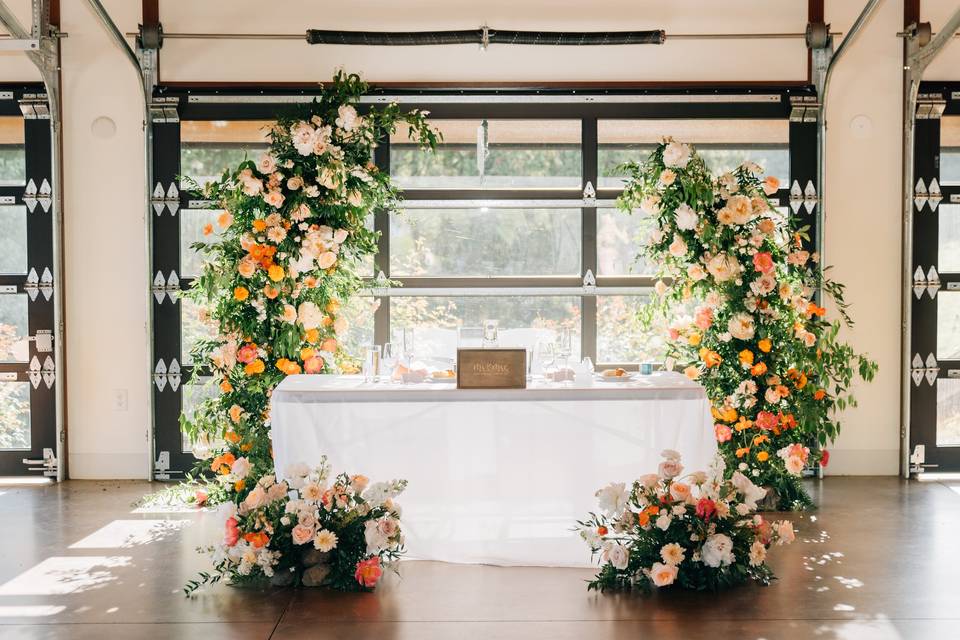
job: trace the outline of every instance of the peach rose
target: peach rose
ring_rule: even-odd
[[[650,570],[650,578],[656,587],[663,587],[671,585],[676,579],[678,572],[678,567],[657,562],[653,564]]]
[[[318,374],[322,372],[324,368],[324,360],[318,356],[314,356],[304,362],[304,372],[308,374]]]
[[[302,545],[312,541],[315,534],[314,528],[307,527],[302,524],[297,524],[292,531],[292,537],[294,544]]]
[[[327,338],[322,342],[320,346],[320,350],[332,353],[336,352],[338,345],[337,341],[333,338]]]
[[[779,180],[774,176],[767,176],[763,182],[763,189],[765,194],[769,196],[775,194],[779,187]]]
[[[336,263],[337,259],[336,254],[331,251],[327,251],[320,254],[317,259],[317,262],[320,269],[327,269],[331,267]]]
[[[248,278],[252,276],[255,273],[257,265],[256,261],[249,256],[246,256],[241,259],[238,265],[238,271],[241,276]]]
[[[690,496],[691,492],[690,486],[688,484],[680,482],[673,482],[670,486],[670,494],[673,499],[679,501],[685,501]]]

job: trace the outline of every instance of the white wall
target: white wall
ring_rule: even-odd
[[[146,313],[147,261],[144,250],[141,104],[137,81],[129,65],[96,22],[83,1],[63,4],[63,29],[71,35],[63,44],[65,170],[67,371],[70,460],[72,477],[146,477],[149,460]],[[881,363],[877,381],[859,390],[862,407],[847,412],[829,470],[834,473],[896,474],[898,453],[900,115],[901,42],[894,34],[901,28],[902,1],[886,0],[837,71],[829,100],[826,253],[838,279],[846,283],[858,328],[846,337]],[[360,71],[373,81],[545,81],[597,81],[800,80],[806,78],[806,53],[801,40],[669,41],[662,47],[600,48],[559,50],[495,47],[482,54],[474,46],[391,50],[309,46],[297,41],[168,41],[161,55],[161,77],[167,81],[322,81],[337,67]],[[571,0],[489,0],[481,4],[457,0],[371,1],[358,5],[302,0],[285,1],[283,11],[265,11],[261,0],[206,1],[161,0],[161,15],[166,32],[237,32],[302,33],[305,28],[386,29],[474,28],[484,23],[500,28],[589,30],[664,28],[669,33],[801,32],[806,24],[806,2],[747,0],[719,5],[707,0],[671,4],[653,0],[603,0],[587,3]],[[0,54],[0,81],[37,80],[37,74],[16,54]],[[112,0],[104,2],[124,32],[136,30],[140,2]],[[958,79],[960,46],[953,44],[931,68],[929,79]],[[827,2],[834,30],[847,30],[861,2]],[[939,26],[956,2],[949,0],[923,0],[924,17]],[[108,116],[118,124],[115,138],[94,138],[89,125],[98,116]],[[849,124],[856,115],[867,115],[872,125],[866,134],[854,132]],[[114,409],[114,391],[126,389],[130,398],[127,412]],[[14,2],[26,20],[26,0]]]

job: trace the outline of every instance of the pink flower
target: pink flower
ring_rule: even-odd
[[[247,344],[240,348],[237,353],[237,360],[241,363],[248,364],[257,358],[257,349],[255,345]]]
[[[668,586],[674,582],[678,573],[678,567],[657,562],[652,565],[650,572],[650,578],[656,587],[661,587]]]
[[[705,521],[710,519],[716,512],[716,506],[714,502],[708,498],[701,498],[696,505],[696,515]]]
[[[779,544],[791,544],[795,539],[795,533],[792,522],[784,520],[778,522],[774,525],[777,531],[779,538]]]
[[[205,505],[208,499],[207,493],[201,490],[197,490],[195,494],[195,503],[199,508]]]
[[[313,528],[305,526],[302,523],[295,526],[292,531],[292,537],[294,544],[302,545],[313,540],[315,533]]]
[[[236,545],[239,540],[239,530],[237,521],[233,516],[232,518],[227,519],[225,529],[224,544],[229,547]]]
[[[828,450],[822,450],[820,460],[820,465],[825,468],[829,462],[830,454]]]
[[[765,273],[770,273],[774,271],[775,267],[770,252],[757,252],[753,257],[753,263],[754,267],[758,272]]]
[[[688,484],[680,482],[672,482],[669,489],[672,498],[677,501],[685,501],[691,496],[691,489]]]
[[[716,438],[718,442],[726,442],[731,440],[732,436],[732,429],[728,426],[723,424],[717,423],[715,426],[715,432]]]
[[[308,374],[318,374],[322,372],[324,367],[324,361],[322,357],[318,356],[314,356],[304,361],[304,372]]]
[[[380,563],[379,557],[374,556],[368,559],[358,562],[355,574],[355,579],[363,586],[367,588],[374,588],[381,577],[383,572]]]
[[[708,329],[713,323],[713,309],[709,307],[701,307],[696,311],[695,320],[696,326],[702,330]]]
[[[682,473],[683,467],[679,460],[673,459],[669,459],[660,463],[658,470],[660,476],[666,479],[674,478]]]
[[[772,430],[778,425],[778,416],[768,411],[760,411],[757,415],[755,422],[757,427],[763,430]]]

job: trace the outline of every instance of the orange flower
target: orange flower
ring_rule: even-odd
[[[764,375],[767,371],[767,366],[763,362],[759,362],[751,367],[750,371],[751,375],[755,376],[759,376]]]
[[[741,458],[744,456],[749,453],[750,449],[749,447],[743,447],[737,449],[735,454],[737,458]]]
[[[239,423],[243,414],[243,410],[241,406],[235,404],[230,407],[229,412],[230,419],[235,423]]]
[[[224,474],[230,474],[231,466],[235,460],[235,456],[229,451],[214,458],[210,465],[211,470],[217,473]]]
[[[754,355],[752,351],[745,349],[738,353],[739,360],[741,364],[747,367],[751,366],[754,361]]]
[[[704,347],[699,350],[700,357],[708,369],[709,368],[719,366],[722,362],[721,356],[716,352]]]
[[[275,299],[279,294],[279,290],[269,284],[265,286],[263,291],[265,296],[269,299]]]
[[[319,338],[319,333],[318,329],[314,328],[306,331],[304,338],[305,341],[311,344],[315,344]]]
[[[243,479],[236,481],[234,484],[234,488],[237,492],[241,491],[245,488],[245,484],[246,484],[244,479]]]
[[[766,451],[762,451],[758,453],[757,453],[756,457],[759,462],[765,462],[769,457],[769,453]]]
[[[233,431],[227,431],[224,435],[224,439],[231,443],[236,444],[242,439],[240,435]]]
[[[814,302],[809,302],[807,309],[807,316],[817,316],[821,317],[825,315],[826,308],[817,306]]]
[[[762,338],[758,343],[758,348],[764,353],[769,353],[772,347],[772,343],[770,339],[766,338]]]
[[[261,532],[251,533],[244,534],[244,540],[251,544],[255,548],[261,548],[269,543],[270,539],[262,530]]]
[[[239,301],[245,301],[249,296],[249,292],[244,286],[239,286],[234,289],[234,298]]]
[[[776,390],[778,394],[781,398],[786,398],[790,396],[790,392],[789,388],[783,385],[777,385]]]
[[[288,375],[293,375],[301,373],[301,368],[299,364],[286,358],[281,358],[276,362],[276,366],[279,370]]]
[[[684,373],[686,377],[687,377],[691,380],[696,380],[700,375],[700,370],[695,366],[691,365],[684,369]]]
[[[250,376],[258,374],[263,373],[265,369],[265,365],[263,361],[258,358],[249,363],[250,364],[245,365],[244,370],[246,375]]]
[[[262,219],[255,219],[252,226],[255,231],[260,232],[264,231],[266,228],[266,222]]]
[[[792,413],[782,414],[782,412],[779,416],[779,421],[783,428],[783,429],[787,429],[795,427],[797,423],[795,418]]]
[[[326,306],[326,312],[331,314],[335,314],[340,310],[341,304],[339,300],[335,299],[331,299]]]
[[[304,361],[308,360],[315,355],[315,349],[308,347],[306,347],[300,350],[300,359]]]
[[[326,327],[330,327],[334,322],[332,318],[328,315],[326,315],[322,318],[321,322],[321,326]]]
[[[597,529],[597,533],[599,536],[603,536],[607,535],[608,531],[608,528],[602,525],[600,525]]]
[[[218,225],[222,228],[226,228],[232,223],[233,217],[228,211],[224,211],[218,216],[217,221]]]
[[[813,396],[814,400],[821,400],[826,396],[826,392],[822,389],[819,389],[814,392]]]
[[[212,234],[213,230],[213,226],[212,223],[207,223],[203,228],[203,235],[206,236]]]
[[[241,451],[245,452],[245,453],[250,451],[253,447],[253,443],[249,442],[244,444],[240,446]]]
[[[698,333],[692,333],[688,338],[688,344],[691,346],[698,346],[701,342],[701,335]]]
[[[641,527],[645,527],[649,524],[650,518],[649,513],[645,510],[644,510],[637,514],[638,522]]]
[[[320,350],[332,353],[336,352],[338,345],[337,341],[333,338],[327,338],[321,343]]]
[[[765,434],[759,434],[753,438],[753,445],[756,446],[765,442],[769,441],[769,437]]]
[[[271,280],[275,282],[279,282],[284,278],[285,272],[281,266],[277,265],[271,265],[268,270],[268,275]]]
[[[743,431],[752,427],[753,425],[752,421],[745,417],[741,417],[740,419],[734,427],[734,428],[738,433]]]
[[[220,390],[224,393],[229,393],[233,391],[232,384],[228,380],[224,379],[220,384]]]

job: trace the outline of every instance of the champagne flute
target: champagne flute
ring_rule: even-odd
[[[414,339],[415,341],[414,327],[404,327],[402,335],[403,343],[403,356],[405,364],[408,368],[412,368],[415,349]]]
[[[381,376],[386,376],[386,382],[393,382],[395,372],[399,361],[399,355],[397,345],[391,342],[388,342],[383,345],[383,349],[381,357]]]

